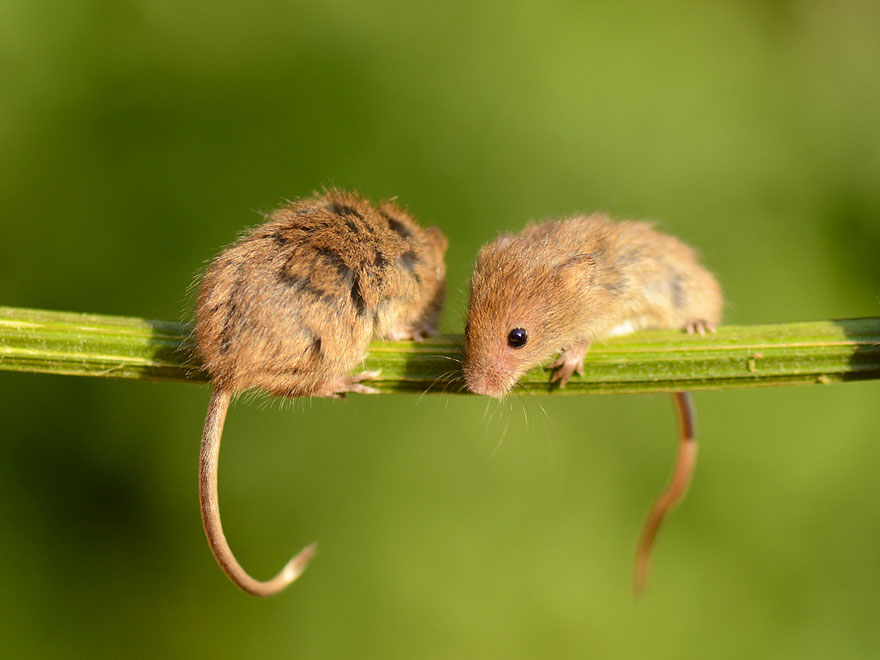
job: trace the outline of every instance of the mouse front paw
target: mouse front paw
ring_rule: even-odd
[[[574,345],[564,350],[560,357],[549,366],[555,370],[551,378],[551,382],[558,382],[560,389],[563,389],[573,374],[583,375],[584,369],[584,357],[589,345],[588,343]]]

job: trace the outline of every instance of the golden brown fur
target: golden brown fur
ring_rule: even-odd
[[[226,414],[232,394],[255,387],[280,396],[340,396],[347,391],[374,392],[359,382],[377,373],[349,374],[363,358],[371,338],[416,339],[435,332],[445,292],[445,238],[438,228],[421,229],[400,207],[388,201],[376,207],[354,193],[333,190],[289,205],[273,213],[269,219],[222,253],[205,274],[200,291],[195,332],[198,352],[215,385],[202,434],[199,487],[202,520],[208,543],[221,568],[236,585],[252,595],[267,596],[280,592],[303,572],[314,553],[314,544],[302,549],[274,578],[262,582],[251,577],[238,563],[225,538],[219,513],[217,479],[220,443]]]
[[[199,354],[217,387],[235,392],[256,387],[281,396],[332,394],[335,382],[358,365],[371,338],[415,338],[435,331],[444,294],[446,239],[437,228],[422,229],[399,207],[388,201],[377,208],[355,194],[333,190],[318,197],[294,203],[273,213],[268,222],[253,230],[219,256],[204,277],[199,295],[196,334]]]
[[[714,277],[699,264],[692,248],[642,222],[613,222],[603,214],[531,225],[518,235],[503,235],[480,250],[473,276],[466,334],[465,380],[470,391],[497,397],[507,394],[521,374],[562,350],[562,356],[551,365],[562,388],[573,373],[582,373],[584,355],[591,341],[646,328],[678,328],[703,332],[720,322],[722,302],[720,288]],[[681,425],[676,466],[672,480],[650,512],[635,556],[634,587],[638,594],[644,589],[653,542],[666,514],[679,502],[686,490],[695,465],[696,444],[694,408],[689,393],[673,394]],[[529,338],[524,342],[510,340],[513,331]]]
[[[701,321],[712,326],[720,321],[722,301],[719,287],[714,277],[699,264],[693,250],[675,238],[658,232],[644,222],[613,222],[605,215],[593,215],[531,225],[518,235],[505,234],[481,248],[473,275],[466,333],[466,359],[464,371],[470,390],[499,397],[509,390],[521,374],[564,349],[576,362],[590,342],[607,336],[647,328],[685,328],[688,324]],[[507,342],[508,333],[515,328],[527,329],[529,341],[521,348],[511,348]]]

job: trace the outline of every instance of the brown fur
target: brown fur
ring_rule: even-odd
[[[196,333],[198,351],[216,387],[234,392],[257,387],[282,397],[332,393],[335,382],[356,367],[372,338],[415,338],[435,332],[444,295],[446,239],[437,228],[422,229],[398,206],[388,201],[377,208],[356,194],[333,190],[311,199],[296,202],[273,213],[269,221],[250,232],[216,259],[203,279],[198,302]]]
[[[712,326],[720,321],[722,302],[720,289],[714,277],[699,264],[693,250],[675,238],[658,232],[644,222],[613,222],[605,215],[593,215],[531,225],[518,235],[505,234],[481,248],[473,275],[466,333],[466,357],[464,371],[469,390],[500,397],[510,390],[520,375],[563,349],[578,357],[590,342],[615,334],[646,328],[685,328],[688,324],[702,321]],[[522,348],[512,349],[507,342],[508,333],[516,327],[528,331],[529,340]]]
[[[238,563],[225,538],[219,512],[217,478],[221,437],[227,409],[233,394],[256,387],[280,396],[340,396],[347,391],[368,392],[375,391],[359,382],[378,372],[349,375],[363,357],[372,338],[415,339],[435,333],[445,291],[444,254],[448,243],[438,228],[421,229],[405,211],[389,201],[376,207],[354,193],[335,190],[285,206],[221,254],[206,273],[200,288],[195,332],[198,352],[215,385],[202,434],[199,487],[202,521],[209,545],[221,568],[238,587],[253,595],[270,596],[284,589],[303,572],[314,553],[314,543],[301,551],[273,578],[262,582],[251,577]]]
[[[722,303],[720,288],[714,277],[699,264],[693,250],[676,239],[655,231],[649,224],[638,222],[612,222],[604,215],[594,215],[528,226],[520,235],[503,235],[481,249],[474,272],[466,333],[465,380],[470,391],[501,398],[524,372],[562,350],[562,356],[551,366],[557,369],[551,380],[558,380],[562,388],[573,373],[582,373],[584,354],[591,342],[612,335],[650,328],[681,328],[702,333],[720,322]],[[674,398],[681,425],[675,471],[668,486],[651,510],[635,555],[634,588],[640,594],[646,583],[652,546],[664,517],[683,497],[693,472],[696,454],[695,414],[689,393],[675,393]],[[508,334],[518,327],[528,332],[528,341],[517,349],[508,344]]]

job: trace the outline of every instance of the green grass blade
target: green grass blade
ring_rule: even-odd
[[[880,378],[880,318],[853,319],[753,326],[724,326],[708,336],[689,336],[682,332],[647,331],[595,344],[587,355],[584,377],[573,377],[564,391],[549,387],[549,371],[539,368],[527,373],[519,382],[532,393],[624,393],[816,384]],[[0,370],[118,378],[205,382],[207,378],[194,356],[190,324],[134,318],[0,307]],[[436,338],[423,342],[372,342],[363,368],[382,370],[381,376],[370,384],[385,392],[458,391],[459,385],[448,386],[460,373],[462,337],[457,335]]]

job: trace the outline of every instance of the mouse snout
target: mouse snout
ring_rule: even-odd
[[[503,397],[511,388],[515,381],[507,374],[502,371],[495,369],[482,369],[467,365],[465,365],[464,372],[466,384],[469,391],[477,394],[499,398]]]

